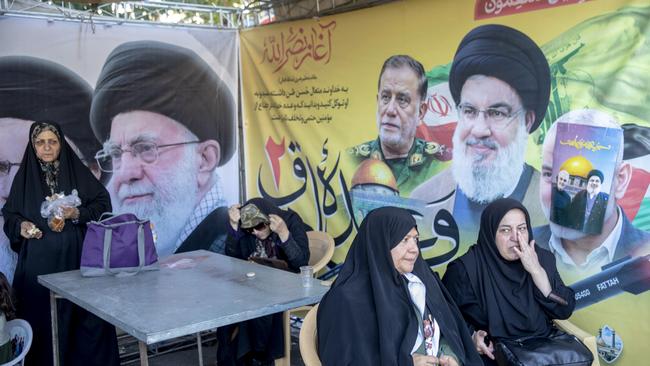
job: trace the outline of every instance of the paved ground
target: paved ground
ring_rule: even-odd
[[[183,343],[166,346],[161,346],[154,349],[150,348],[150,353],[155,353],[149,359],[149,366],[193,366],[198,365],[198,353],[195,340],[188,338]],[[133,338],[126,337],[120,340],[120,344],[122,355],[122,366],[135,366],[139,365],[139,360],[137,356],[137,343],[135,343]],[[216,353],[217,345],[214,339],[214,333],[203,335],[204,340],[204,344],[202,348],[204,366],[217,366],[216,361]],[[291,366],[304,366],[300,354],[298,344],[298,329],[292,329]],[[185,349],[177,350],[172,350],[181,347]]]

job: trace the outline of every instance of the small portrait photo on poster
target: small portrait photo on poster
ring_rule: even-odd
[[[616,158],[620,149],[621,131],[616,129],[575,124],[559,123],[556,134],[551,181],[552,186],[550,219],[553,223],[589,234],[599,234],[602,230],[603,222],[608,205],[610,189],[614,175]]]

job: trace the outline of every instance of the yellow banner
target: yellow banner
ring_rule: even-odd
[[[330,232],[337,245],[328,275],[336,274],[336,265],[342,263],[365,212],[382,204],[411,208],[417,220],[423,256],[435,270],[443,272],[448,261],[463,254],[476,239],[477,223],[466,217],[481,215],[471,206],[460,208],[456,181],[451,171],[453,138],[459,116],[447,83],[451,62],[462,37],[478,25],[496,23],[516,28],[532,38],[543,51],[551,67],[551,89],[549,106],[541,126],[528,136],[525,158],[529,175],[519,198],[530,209],[534,228],[550,231],[539,194],[542,168],[542,146],[548,128],[564,113],[589,107],[606,113],[624,126],[624,159],[631,167],[624,187],[609,178],[613,196],[630,226],[625,227],[646,238],[650,229],[650,151],[642,143],[650,134],[649,72],[648,21],[650,17],[650,1],[536,1],[526,5],[497,1],[422,1],[401,2],[333,16],[274,25],[242,31],[240,40],[246,184],[247,197],[264,196],[299,213],[313,229]],[[637,262],[626,262],[613,269],[558,267],[564,280],[583,296],[571,320],[601,341],[601,360],[623,365],[642,364],[645,346],[650,340],[650,271],[647,258],[650,244],[642,238],[635,249],[625,253],[634,256]],[[390,163],[378,140],[381,97],[377,91],[382,65],[388,57],[402,54],[409,55],[423,64],[428,81],[426,106],[416,128],[416,142],[399,164]],[[602,285],[616,276],[619,286]]]

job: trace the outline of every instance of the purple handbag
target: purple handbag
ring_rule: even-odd
[[[99,221],[92,221],[87,224],[88,228],[84,239],[82,252],[80,269],[83,276],[99,276],[115,274],[120,275],[126,275],[135,274],[143,270],[153,270],[158,269],[156,252],[151,227],[149,220],[140,220],[134,214],[126,213],[103,219],[104,215],[109,215],[109,213],[103,213]]]

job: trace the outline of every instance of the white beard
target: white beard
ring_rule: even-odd
[[[581,231],[562,226],[551,221],[550,220],[550,208],[546,206],[542,200],[542,209],[545,216],[549,223],[549,226],[553,235],[558,238],[563,239],[575,241],[583,238],[589,235]],[[617,214],[617,206],[613,204],[608,203],[605,214],[604,221],[606,221],[610,218],[612,214]],[[614,192],[610,192],[610,196],[611,194]]]
[[[550,220],[550,209],[551,208],[547,207],[543,201],[541,206],[544,214],[547,220],[548,220],[549,226],[553,235],[558,238],[570,240],[577,240],[582,238],[588,235],[578,230],[577,230],[562,226],[551,221]]]
[[[14,273],[16,268],[17,260],[17,254],[11,249],[9,240],[3,231],[0,235],[0,270],[6,277],[10,284],[13,282]],[[3,225],[3,220],[0,221]]]
[[[119,200],[113,199],[114,210],[118,213],[134,213],[139,219],[149,219],[153,224],[153,228],[156,239],[156,249],[159,257],[164,257],[173,254],[175,250],[175,245],[187,221],[192,214],[198,201],[197,195],[198,191],[197,183],[198,162],[193,148],[185,148],[185,154],[176,168],[170,174],[159,180],[153,188],[150,183],[138,181],[130,185],[122,185],[117,196],[122,197],[134,193],[154,192],[152,202],[120,205]]]
[[[504,196],[514,190],[524,168],[525,154],[528,134],[523,125],[519,125],[515,138],[506,148],[499,146],[496,142],[489,138],[481,142],[469,137],[464,143],[456,132],[453,137],[453,148],[452,173],[458,185],[470,200],[480,203],[487,203]],[[471,141],[480,143],[497,148],[496,155],[492,164],[481,164],[485,156],[478,155],[473,157],[466,154],[467,147],[466,143]]]
[[[3,230],[0,234],[0,271],[5,275],[11,285],[13,281],[14,273],[16,268],[17,260],[17,254],[11,249],[10,242]],[[0,227],[4,227],[4,217],[0,215]],[[4,201],[1,207],[0,205],[0,210],[4,205]]]
[[[587,188],[587,192],[589,193],[590,197],[598,194],[599,192],[600,194],[600,187],[596,188],[591,186],[592,185],[588,185]]]

